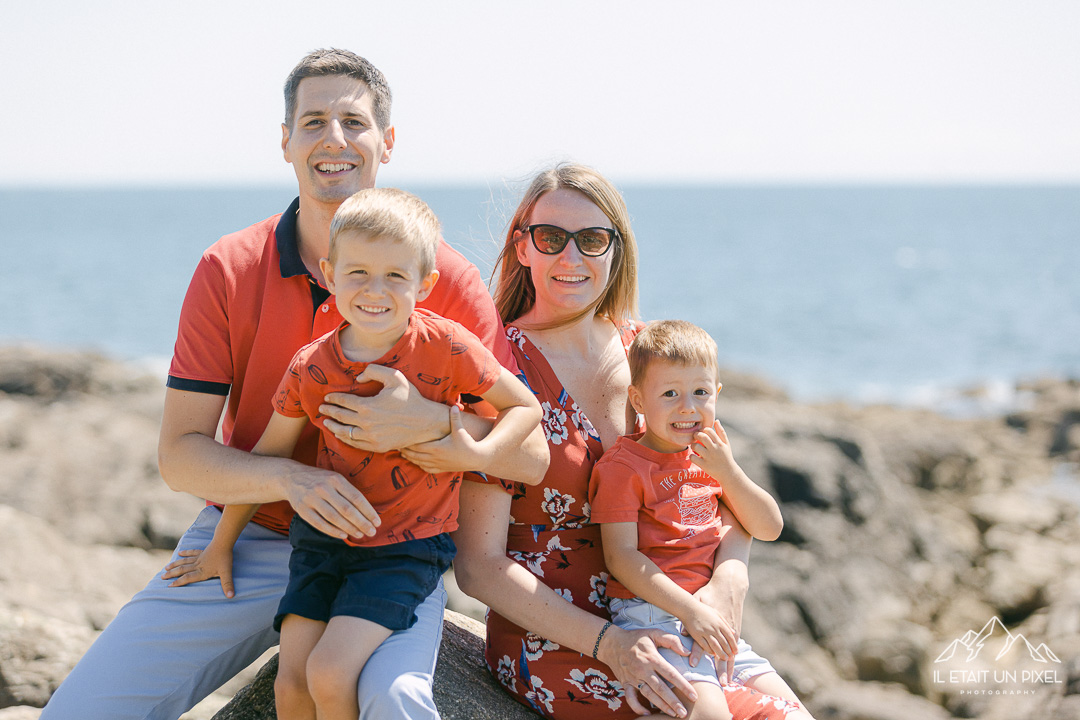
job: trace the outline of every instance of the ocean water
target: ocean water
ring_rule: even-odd
[[[645,319],[680,317],[701,324],[718,340],[722,365],[761,374],[799,399],[943,405],[956,400],[958,389],[985,386],[983,402],[1009,404],[1015,380],[1045,375],[1080,377],[1080,187],[829,186],[661,187],[623,187],[640,246],[641,311]],[[122,359],[146,361],[163,372],[172,348],[180,305],[191,273],[203,249],[221,235],[283,210],[292,199],[292,187],[273,188],[0,190],[0,343],[31,342],[57,347],[92,348]],[[521,187],[494,183],[485,187],[406,187],[426,199],[440,216],[446,238],[489,274]]]

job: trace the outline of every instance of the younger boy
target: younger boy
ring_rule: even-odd
[[[685,629],[687,651],[695,640],[708,654],[692,669],[686,658],[661,647],[660,653],[693,683],[699,699],[694,703],[680,697],[690,710],[689,718],[730,717],[716,667],[716,659],[724,660],[738,653],[738,637],[721,615],[693,595],[710,580],[718,544],[725,531],[718,508],[720,497],[751,536],[770,541],[779,535],[783,522],[778,505],[766,491],[752,482],[735,462],[724,430],[714,416],[719,388],[716,344],[705,331],[685,321],[663,321],[650,324],[637,335],[629,349],[631,381],[628,391],[631,404],[645,419],[645,433],[623,437],[595,464],[590,483],[591,520],[600,523],[606,564],[613,576],[607,586],[613,623],[624,628],[659,627],[680,637]],[[798,705],[767,697],[778,709],[795,711]]]
[[[356,719],[359,713],[356,686],[362,668],[375,649],[395,631],[410,627],[416,620],[415,609],[433,591],[456,552],[448,533],[457,528],[459,472],[428,474],[395,451],[379,454],[357,450],[326,429],[319,408],[328,391],[373,395],[381,388],[363,375],[371,362],[401,371],[427,399],[453,405],[462,394],[480,396],[500,413],[495,425],[474,450],[485,455],[523,441],[542,418],[535,397],[466,329],[454,322],[414,307],[429,294],[439,277],[434,265],[440,227],[430,208],[416,197],[396,189],[369,189],[358,192],[340,206],[331,224],[329,257],[321,259],[320,268],[344,320],[341,327],[299,350],[274,397],[275,413],[252,453],[289,457],[308,421],[320,426],[318,465],[339,472],[361,491],[381,518],[372,537],[330,537],[296,515],[290,528],[291,554],[289,583],[274,623],[281,633],[281,648],[275,692],[278,716],[284,718]],[[227,595],[231,597],[232,546],[258,505],[227,505],[210,544],[204,551],[187,551],[169,567],[166,577],[177,577],[174,586],[218,576]]]

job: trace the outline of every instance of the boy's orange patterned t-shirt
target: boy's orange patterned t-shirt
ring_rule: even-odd
[[[354,546],[374,546],[433,536],[457,529],[458,497],[462,473],[427,473],[395,451],[380,453],[361,451],[344,443],[326,429],[319,408],[328,392],[346,392],[361,396],[374,396],[383,386],[378,382],[355,383],[368,364],[347,360],[339,342],[339,328],[298,350],[273,399],[275,411],[289,417],[307,416],[320,430],[317,466],[337,471],[361,491],[383,520],[374,537],[352,538],[345,541]],[[426,399],[450,405],[457,403],[462,394],[481,396],[495,384],[502,367],[477,337],[458,323],[417,308],[410,318],[408,329],[391,350],[374,363],[400,371]]]

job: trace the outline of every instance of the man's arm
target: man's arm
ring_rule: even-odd
[[[373,535],[376,530],[372,522],[377,516],[362,494],[337,473],[301,464],[291,459],[256,455],[226,446],[216,441],[215,432],[226,400],[223,396],[167,388],[158,452],[159,467],[162,477],[171,489],[191,494],[220,504],[253,504],[287,500],[304,519],[318,528],[324,516],[339,530],[352,536]]]

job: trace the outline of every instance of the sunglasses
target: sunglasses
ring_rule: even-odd
[[[539,253],[550,255],[558,255],[564,250],[568,243],[572,239],[580,253],[585,256],[596,257],[604,255],[610,248],[619,236],[617,230],[612,228],[596,227],[586,228],[573,233],[556,226],[544,224],[530,225],[525,229],[530,234],[534,246]]]

